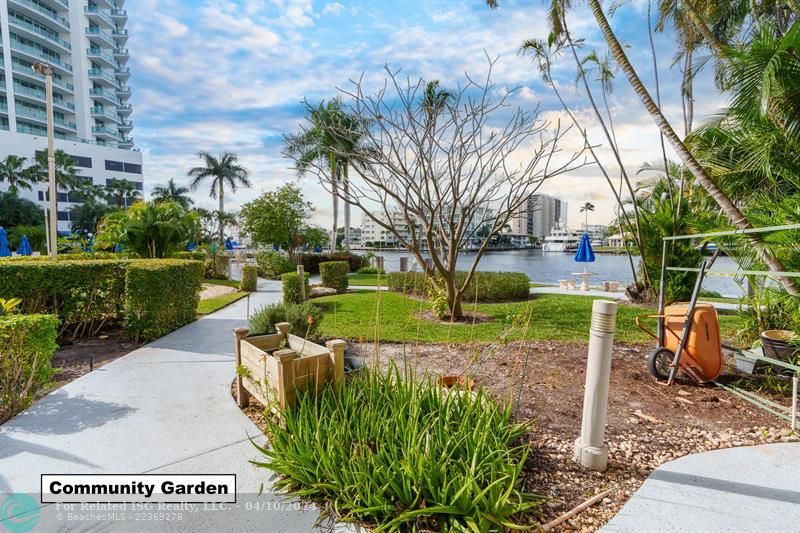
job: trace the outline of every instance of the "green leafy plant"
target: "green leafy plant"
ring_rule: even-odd
[[[355,272],[359,269],[367,265],[367,257],[345,252],[330,254],[301,254],[298,259],[300,264],[302,264],[306,273],[313,274],[320,274],[320,264],[325,262],[338,261],[344,261],[348,262],[350,271]]]
[[[291,332],[300,336],[309,336],[315,333],[323,317],[322,311],[310,302],[304,302],[300,304],[291,304],[277,303],[265,306],[259,308],[251,315],[249,325],[250,334],[260,334],[275,333],[275,324],[282,322],[289,322],[292,326]]]
[[[357,272],[360,274],[385,274],[385,273],[384,269],[379,268],[375,267],[361,267],[363,268],[359,268]]]
[[[477,302],[503,302],[516,301],[528,299],[530,291],[530,281],[527,275],[523,273],[499,272],[476,272],[464,292],[466,302],[473,302],[477,296]],[[387,274],[387,284],[390,290],[395,291],[426,296],[430,285],[425,274],[420,272],[395,272]],[[456,284],[463,284],[466,278],[466,272],[456,272]]]
[[[348,281],[347,277],[349,270],[349,264],[345,261],[331,261],[319,264],[322,286],[335,289],[340,293],[345,292],[348,287]]]
[[[56,339],[58,327],[58,320],[55,316],[34,314],[28,315],[13,314],[0,316],[0,378],[0,425],[15,415],[28,407],[41,389],[49,385],[53,375],[52,356],[57,348]]]
[[[259,274],[264,277],[270,279],[280,279],[281,275],[295,270],[295,263],[285,254],[275,251],[270,251],[266,252],[259,252],[256,256],[256,260],[258,267]]]
[[[267,468],[281,476],[275,487],[292,491],[298,496],[330,503],[326,508],[345,521],[363,521],[375,525],[377,530],[499,531],[529,527],[524,514],[542,501],[541,497],[525,492],[520,474],[528,455],[528,448],[518,442],[528,429],[525,425],[512,424],[510,405],[500,407],[480,389],[474,394],[445,391],[428,376],[416,381],[411,374],[392,365],[386,373],[364,371],[341,387],[328,385],[318,394],[302,394],[294,408],[282,412],[280,419],[268,417],[266,431],[269,447],[259,448],[266,458],[255,465]]]
[[[2,316],[14,313],[18,307],[23,301],[19,298],[14,298],[6,299],[0,298],[0,316]]]
[[[140,340],[148,341],[159,337],[195,320],[204,271],[203,262],[166,259],[161,261],[143,260],[132,261],[127,268],[125,278],[124,328],[136,343]],[[163,297],[168,286],[169,297]]]
[[[255,292],[257,288],[258,273],[256,265],[244,265],[242,268],[242,276],[240,284],[240,290],[250,292]]]
[[[283,300],[284,304],[300,304],[304,301],[298,274],[295,272],[290,272],[282,275],[281,278],[282,282]],[[309,295],[309,287],[308,276],[304,276],[305,295]]]
[[[447,295],[447,291],[428,280],[428,285],[427,292],[431,309],[435,316],[440,320],[444,318],[449,310]]]

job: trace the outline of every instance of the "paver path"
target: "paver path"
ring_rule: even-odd
[[[689,455],[662,465],[654,471],[621,510],[601,531],[605,533],[623,533],[660,532],[734,533],[800,532],[800,443],[782,443],[719,450]]]
[[[139,474],[150,473],[182,474],[195,473],[236,474],[240,502],[253,500],[263,482],[265,494],[258,501],[267,502],[265,511],[184,513],[183,521],[153,523],[115,522],[113,531],[171,530],[192,531],[310,531],[318,513],[312,510],[296,511],[294,503],[287,503],[269,493],[270,473],[247,462],[260,456],[248,439],[249,435],[264,443],[258,428],[237,408],[229,389],[235,373],[232,328],[245,326],[246,298],[151,343],[56,390],[0,428],[0,501],[9,493],[32,493],[39,502],[40,474],[71,473]],[[259,280],[259,291],[250,296],[250,309],[281,299],[281,283]],[[56,505],[42,506],[38,525],[31,531],[48,531],[68,527],[87,529],[76,523],[56,522]],[[96,530],[107,531],[110,524],[94,525]]]

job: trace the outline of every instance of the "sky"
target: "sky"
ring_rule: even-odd
[[[234,211],[263,192],[296,181],[315,207],[312,222],[330,227],[331,197],[310,177],[299,178],[281,151],[283,135],[298,131],[303,120],[302,101],[316,102],[333,97],[362,75],[367,85],[376,87],[384,81],[386,64],[412,77],[439,81],[443,87],[454,87],[464,80],[464,73],[483,74],[487,68],[487,55],[498,58],[493,80],[499,90],[512,90],[510,104],[532,111],[539,106],[540,118],[553,124],[568,119],[530,59],[517,54],[524,39],[546,38],[549,30],[542,2],[501,0],[498,10],[490,10],[483,0],[458,1],[454,0],[127,0],[130,59],[135,144],[143,152],[146,192],[172,178],[184,185],[188,183],[187,170],[199,163],[197,151],[235,151],[251,174],[252,188],[226,196],[225,210]],[[633,175],[642,163],[661,159],[660,139],[657,130],[622,74],[617,75],[609,104],[627,170]],[[597,205],[588,223],[607,224],[613,217],[614,202],[611,191],[596,166],[546,181],[540,191],[569,201],[569,226],[577,228],[585,217],[577,211],[585,201]],[[612,21],[631,58],[652,92],[653,70],[647,31],[647,1],[635,0],[618,9]],[[575,114],[587,125],[589,137],[614,175],[615,165],[585,99],[574,84],[574,63],[563,61],[555,67],[555,80]],[[676,126],[682,124],[678,68],[670,68],[675,52],[672,34],[655,34],[663,109]],[[605,48],[590,12],[578,9],[570,13],[569,23],[573,35],[584,39],[583,53],[594,50],[604,53]],[[724,104],[721,96],[712,90],[696,92],[695,112],[700,120]],[[192,194],[198,206],[213,208],[217,205],[205,187]],[[576,149],[583,143],[574,131],[563,144],[564,151]],[[360,213],[353,212],[353,225],[360,224]]]

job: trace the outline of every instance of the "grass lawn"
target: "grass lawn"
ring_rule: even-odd
[[[355,273],[348,276],[349,285],[354,286],[378,286],[378,274],[363,274]],[[387,274],[380,274],[380,282],[381,286],[386,286]]]
[[[248,295],[249,293],[245,291],[237,291],[199,301],[197,309],[197,315],[205,315],[216,311]]]
[[[379,339],[383,341],[410,342],[451,342],[513,340],[524,338],[535,340],[587,341],[593,298],[584,296],[541,294],[529,301],[504,304],[491,304],[465,305],[465,310],[476,310],[491,315],[495,320],[481,324],[444,324],[416,318],[415,312],[428,309],[427,303],[393,292],[357,291],[352,293],[313,299],[314,303],[323,307],[326,316],[320,325],[320,335],[356,340],[373,341],[376,337],[376,320],[377,300],[380,299]],[[628,342],[645,342],[652,339],[635,327],[634,318],[639,315],[654,314],[654,310],[619,304],[616,340]],[[723,338],[731,337],[740,322],[735,315],[720,315]],[[655,319],[643,322],[655,331]],[[526,325],[530,314],[530,323]]]
[[[229,280],[207,279],[203,279],[203,283],[214,285],[219,285],[231,287],[238,289],[240,282],[237,280]]]

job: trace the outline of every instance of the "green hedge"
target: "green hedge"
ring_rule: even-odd
[[[342,293],[346,291],[348,287],[348,280],[349,264],[344,261],[332,261],[319,264],[321,279],[321,284],[325,287],[336,289],[338,293]]]
[[[286,304],[299,304],[303,302],[302,294],[301,294],[299,277],[295,271],[281,275],[283,295],[283,302]],[[309,293],[309,288],[308,275],[304,276],[305,293],[307,297]]]
[[[368,266],[366,257],[354,254],[346,253],[345,252],[333,254],[302,254],[300,257],[300,264],[302,264],[306,273],[313,274],[320,274],[319,264],[334,261],[346,261],[349,265],[350,272],[357,272],[361,267]]]
[[[177,251],[172,254],[172,258],[179,259],[190,260],[194,260],[205,261],[209,254],[205,251],[199,250],[193,251]]]
[[[22,298],[21,312],[51,314],[58,316],[61,321],[60,335],[75,338],[95,335],[101,327],[121,321],[124,302],[125,272],[130,260],[116,260],[59,261],[31,260],[0,261],[0,298]]]
[[[0,425],[30,405],[40,390],[49,384],[53,375],[52,356],[57,348],[56,340],[58,327],[58,318],[52,315],[30,314],[32,315],[8,315],[0,316]]]
[[[239,287],[241,291],[254,292],[257,290],[257,284],[258,276],[257,267],[254,265],[244,265],[242,268],[242,276]]]
[[[141,340],[147,341],[155,339],[184,325],[195,319],[204,272],[203,262],[172,259],[158,260],[137,260],[130,263],[127,269],[125,280],[125,293],[124,326],[127,333],[137,342]]]
[[[275,324],[282,322],[289,322],[292,326],[291,333],[303,337],[314,335],[323,317],[323,313],[320,309],[309,302],[304,302],[300,304],[291,304],[277,303],[257,308],[250,318],[249,327],[249,334],[253,335],[275,333]]]
[[[523,273],[503,272],[476,272],[464,293],[464,302],[471,302],[475,300],[477,287],[477,302],[505,302],[528,299],[530,292],[530,281],[527,275]],[[419,272],[394,272],[387,275],[387,283],[389,290],[411,294],[427,296],[426,274]],[[456,275],[456,280],[459,285],[463,284],[467,273],[458,271]]]
[[[295,271],[296,267],[295,263],[287,256],[279,252],[272,251],[260,252],[256,255],[256,260],[258,267],[259,274],[268,279],[280,279],[282,274]]]

